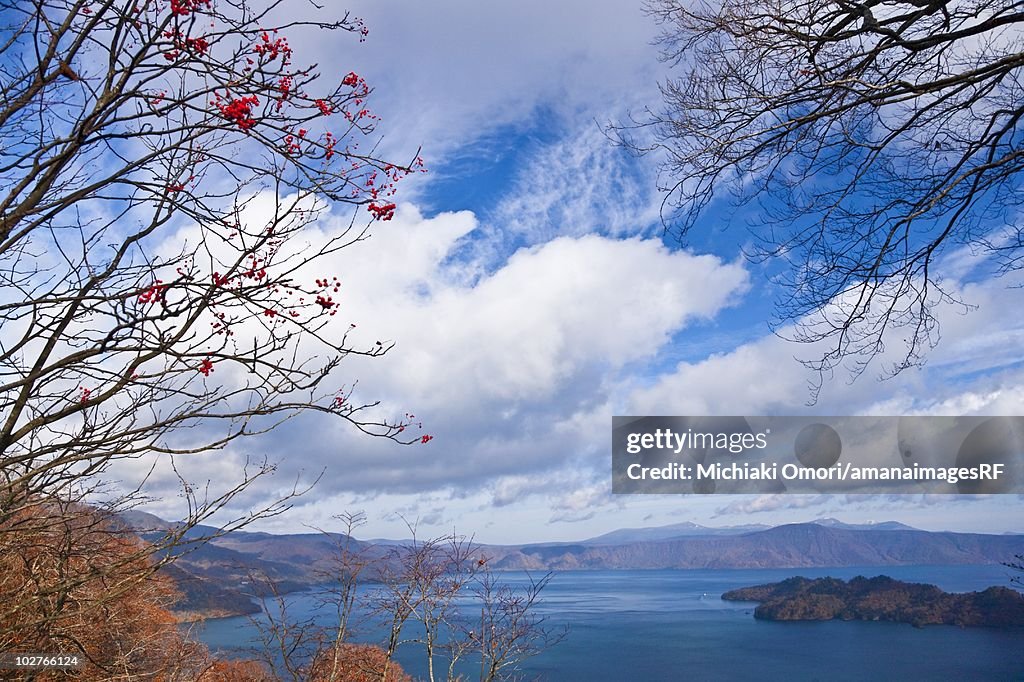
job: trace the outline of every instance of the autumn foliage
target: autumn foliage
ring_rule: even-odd
[[[385,650],[372,645],[349,643],[340,643],[323,652],[312,664],[309,673],[309,682],[412,682],[412,678],[394,661],[388,661]]]
[[[69,507],[54,501],[40,502],[0,525],[0,604],[0,653],[48,652],[79,656],[83,664],[70,671],[40,671],[33,679],[42,681],[72,679],[100,682],[136,680],[218,682],[271,682],[277,678],[262,663],[251,660],[216,659],[204,645],[192,639],[171,610],[178,597],[173,582],[160,572],[148,545],[96,510],[78,505]],[[306,677],[311,682],[365,682],[382,679],[386,655],[375,646],[343,643],[326,648],[309,667]],[[385,682],[408,682],[412,679],[394,662],[389,662]]]
[[[144,544],[133,535],[120,532],[98,512],[77,505],[67,506],[55,501],[40,501],[0,524],[0,619],[0,652],[44,652],[79,656],[83,665],[75,671],[78,680],[192,679],[205,652],[201,646],[186,640],[169,608],[177,597],[172,583],[157,572]],[[65,679],[64,672],[39,673],[35,679]]]
[[[245,660],[214,660],[200,673],[197,682],[271,682],[272,678],[261,664],[255,661]]]

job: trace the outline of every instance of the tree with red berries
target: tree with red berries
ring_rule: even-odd
[[[266,431],[298,413],[316,412],[345,421],[366,434],[406,442],[426,442],[430,436],[414,433],[408,418],[390,419],[352,393],[353,381],[337,376],[346,356],[380,356],[392,346],[387,343],[356,344],[352,325],[341,316],[342,274],[311,270],[331,254],[366,237],[370,225],[393,218],[395,184],[423,166],[417,152],[391,163],[374,154],[376,117],[368,106],[370,85],[346,66],[327,73],[301,61],[288,36],[317,31],[358,42],[368,31],[349,14],[324,20],[279,20],[317,7],[215,0],[0,0],[0,553],[16,552],[30,538],[47,537],[52,570],[43,593],[5,582],[0,599],[6,607],[41,614],[40,629],[81,605],[67,598],[91,578],[88,561],[71,563],[77,525],[63,522],[85,503],[115,511],[146,495],[145,481],[110,482],[124,460],[139,460],[136,471],[164,465],[183,473],[181,462]],[[218,487],[179,478],[186,516],[165,538],[127,553],[120,564],[137,566],[140,552],[169,560],[194,527],[275,466],[256,456],[236,480]],[[333,235],[309,229],[325,211],[351,210],[347,228]],[[287,508],[291,493],[260,511],[242,515],[226,529]],[[0,636],[0,646],[26,640]]]

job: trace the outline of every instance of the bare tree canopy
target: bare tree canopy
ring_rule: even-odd
[[[682,238],[705,218],[714,201],[728,195],[743,207],[756,241],[748,254],[757,259],[778,258],[786,262],[786,293],[779,306],[781,321],[797,321],[797,340],[829,343],[814,367],[825,373],[847,360],[859,374],[894,333],[906,344],[888,371],[894,373],[918,363],[939,338],[933,307],[957,299],[936,268],[939,257],[960,246],[984,253],[1004,273],[1024,266],[1024,238],[1016,220],[1024,155],[1021,118],[1024,113],[1024,3],[1007,0],[928,1],[840,0],[724,0],[720,3],[652,0],[646,8],[663,25],[660,48],[676,74],[662,85],[664,107],[615,130],[620,140],[638,151],[664,153],[660,185],[666,193],[663,215],[671,231]]]
[[[542,594],[554,574],[513,578],[491,569],[485,548],[454,532],[426,540],[418,538],[415,523],[407,522],[411,537],[406,543],[384,547],[357,542],[351,534],[366,521],[362,512],[335,516],[346,528],[342,535],[323,532],[325,541],[334,546],[334,556],[318,571],[324,579],[317,600],[326,620],[314,614],[297,620],[288,602],[269,575],[252,574],[250,582],[258,587],[264,613],[251,619],[259,632],[256,655],[272,680],[358,682],[369,680],[404,682],[410,678],[395,659],[398,651],[419,648],[425,657],[423,681],[465,682],[475,678],[483,682],[524,679],[523,663],[565,639],[567,626],[555,626],[541,612]],[[378,645],[354,645],[350,638],[358,632],[378,632]]]

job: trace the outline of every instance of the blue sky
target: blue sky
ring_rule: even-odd
[[[414,412],[436,438],[429,445],[404,448],[358,436],[340,425],[304,417],[194,467],[193,475],[228,481],[246,454],[267,454],[282,461],[277,481],[252,489],[244,502],[255,503],[299,477],[323,479],[289,513],[263,523],[271,532],[333,527],[332,513],[366,510],[368,537],[403,536],[403,517],[419,520],[421,534],[467,533],[486,543],[580,539],[616,528],[692,521],[708,525],[793,522],[831,515],[850,522],[893,519],[924,528],[991,532],[1024,531],[1024,502],[1019,495],[984,498],[865,496],[612,496],[609,487],[611,414],[785,414],[1024,413],[1024,322],[1007,312],[1020,301],[1014,279],[985,276],[985,264],[965,250],[947,253],[943,264],[949,281],[978,309],[966,316],[951,308],[939,310],[944,339],[924,368],[879,382],[879,365],[854,382],[841,372],[825,385],[818,405],[807,408],[809,374],[796,359],[815,352],[773,336],[768,325],[779,290],[771,282],[772,271],[741,259],[747,233],[724,212],[712,212],[686,248],[662,239],[654,158],[635,158],[609,144],[600,127],[658,103],[657,81],[666,74],[652,45],[655,25],[630,3],[549,2],[475,3],[444,0],[427,4],[378,0],[349,4],[371,29],[365,44],[346,37],[292,39],[326,73],[356,71],[374,87],[374,109],[382,115],[382,155],[404,158],[421,146],[430,172],[403,186],[395,221],[375,227],[373,238],[343,251],[332,264],[347,282],[343,310],[363,335],[397,342],[385,359],[345,364],[342,378],[395,413]],[[319,225],[326,235],[347,223],[340,209]],[[151,510],[173,517],[173,494]]]

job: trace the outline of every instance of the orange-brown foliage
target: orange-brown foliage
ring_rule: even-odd
[[[111,524],[94,510],[82,506],[40,502],[0,520],[0,653],[31,653],[77,655],[83,664],[72,672],[42,671],[32,679],[42,682],[71,679],[89,682],[271,682],[275,679],[267,668],[253,660],[215,660],[204,645],[188,639],[170,608],[177,596],[173,583],[156,569],[143,541]],[[320,652],[308,670],[309,682],[412,682],[412,678],[380,648],[372,645],[341,643]]]
[[[362,644],[343,643],[334,646],[320,655],[311,667],[309,681],[314,682],[380,682],[385,668],[386,654],[380,647]],[[412,678],[395,662],[391,660],[384,682],[412,682]]]
[[[78,505],[38,502],[0,519],[0,621],[0,653],[33,653],[77,655],[83,664],[74,672],[73,679],[90,681],[149,680],[164,682],[198,679],[205,669],[210,671],[208,681],[258,680],[244,664],[211,664],[208,649],[184,636],[170,607],[177,595],[170,580],[156,571],[142,540],[118,530],[94,510]],[[68,679],[68,673],[50,670],[33,678],[42,681]]]
[[[270,682],[273,678],[261,663],[249,660],[214,660],[199,675],[196,682]]]

